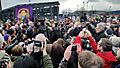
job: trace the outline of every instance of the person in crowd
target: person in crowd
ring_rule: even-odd
[[[117,54],[117,52],[120,46],[120,37],[114,36],[110,37],[109,39],[112,43],[113,45],[112,49],[114,52],[116,56]]]
[[[22,56],[18,57],[16,61],[14,63],[13,68],[39,68],[37,63],[34,59],[33,57],[29,56]]]
[[[1,50],[4,42],[4,39],[1,33],[0,34],[0,48]]]
[[[24,52],[24,46],[23,48],[24,44],[25,43],[20,42],[20,43],[14,46],[11,50],[11,58],[12,62],[16,61],[16,60],[19,56],[23,56]]]
[[[97,53],[98,56],[101,57],[104,62],[104,68],[112,68],[113,64],[117,62],[118,61],[116,57],[112,52],[112,46],[113,46],[111,41],[109,39],[105,38],[101,38],[99,42],[98,43],[98,47],[97,48],[100,52]]]
[[[75,44],[79,44],[81,48],[81,50],[85,50],[89,48],[91,48],[92,48],[93,52],[95,52],[95,53],[99,51],[95,49],[97,49],[96,42],[92,36],[92,35],[89,30],[88,31],[85,27],[79,34],[76,38],[75,42],[73,43]],[[89,46],[84,44],[83,45],[82,39],[87,41],[88,41]],[[88,40],[86,40],[86,39],[87,39]],[[88,46],[88,47],[87,48],[87,46]],[[90,50],[91,50],[91,49],[90,49]]]
[[[97,55],[101,57],[104,62],[104,68],[111,68],[113,64],[117,62],[117,59],[115,55],[113,54],[112,49],[112,42],[108,40],[110,39],[107,38],[103,38],[98,42],[98,46],[97,43],[93,40],[91,41],[93,41],[91,45],[93,49],[93,50]],[[88,38],[90,34],[89,31],[86,31],[88,35]],[[83,34],[80,34],[81,37]],[[79,42],[79,41],[78,40],[78,42]]]
[[[61,61],[64,55],[64,50],[63,46],[65,45],[65,41],[61,38],[60,38],[54,42],[52,48],[50,56],[53,64],[54,68],[58,68],[59,64]]]
[[[106,31],[105,29],[104,33],[107,39],[108,37],[108,39],[113,36],[114,36],[114,33],[112,29],[110,28],[106,28]]]
[[[79,68],[103,68],[104,63],[102,59],[95,54],[90,51],[82,51],[79,55],[78,59],[79,65],[78,64]]]
[[[117,22],[118,24],[117,19],[113,18],[115,19],[112,19],[112,24],[117,24]]]
[[[47,54],[46,49],[47,40],[46,42],[47,39],[44,34],[40,34],[36,35],[36,36],[34,40],[34,44],[33,42],[32,45],[28,45],[27,50],[27,51],[31,51],[30,55],[32,56],[37,63],[39,67],[40,68],[44,68],[42,67],[47,68],[53,68],[53,63],[52,65],[51,57]],[[33,48],[34,48],[34,49],[33,50]]]
[[[112,50],[113,50],[113,54],[117,57],[118,62],[114,64],[114,67],[119,68],[120,66],[119,64],[120,60],[120,48],[119,50],[120,44],[120,37],[114,36],[112,36],[112,38],[111,36],[109,40],[112,42],[113,45]]]
[[[96,35],[95,33],[94,38],[96,41],[97,43],[101,38],[105,38],[106,37],[104,33],[105,29],[105,23],[101,23],[97,24],[97,27],[95,28],[96,32]]]
[[[49,29],[45,22],[45,21],[44,17],[41,17],[40,21],[39,19],[40,24],[38,30],[39,33],[43,33],[47,38],[48,36],[48,31]]]
[[[92,47],[94,52],[99,56],[100,56],[105,63],[104,64],[104,68],[111,68],[113,64],[117,62],[117,58],[116,57],[112,52],[112,45],[111,41],[108,40],[110,39],[105,38],[104,37],[102,41],[101,39],[98,43],[99,44],[97,47],[97,43],[93,40],[90,41],[92,42],[91,45]],[[76,38],[77,40],[75,43],[78,43],[82,45],[80,38],[83,36],[81,35],[85,35],[81,33],[83,32],[80,32],[80,35]],[[88,31],[86,31],[87,35],[85,36],[88,36],[90,39],[90,32]],[[78,38],[79,38],[80,39],[78,39]],[[92,39],[92,38],[91,37],[91,39]],[[82,46],[81,45],[81,47],[82,47]],[[99,53],[99,51],[100,51],[100,52]],[[111,63],[110,64],[110,62],[111,62]]]
[[[9,29],[9,25],[8,27],[9,24],[4,24],[2,29],[6,31]]]
[[[16,45],[12,48],[11,53],[12,51],[12,56],[21,56],[24,51],[22,46],[18,45]]]
[[[82,22],[86,22],[87,21],[87,17],[85,12],[81,17],[80,20]]]
[[[66,49],[64,53],[64,56],[60,64],[59,63],[59,68],[78,68],[78,55],[80,51],[81,53],[81,48],[79,44],[74,44],[76,37],[72,37],[71,41],[69,42],[71,43]]]
[[[12,64],[10,56],[6,53],[5,52],[4,50],[0,50],[0,68],[12,68]]]
[[[119,31],[119,24],[113,24],[110,26],[113,31],[113,34],[117,36],[119,36],[118,29]]]
[[[90,17],[86,27],[92,34],[93,36],[95,33],[95,28],[99,22],[97,22],[95,18]]]
[[[11,37],[11,40],[13,44],[15,42],[16,32],[15,28],[12,27],[11,29],[7,30],[7,35],[8,33]]]
[[[95,18],[90,17],[89,20],[90,23],[95,27],[96,27],[98,23]]]
[[[4,41],[5,41],[2,48],[4,48],[6,46],[10,45],[12,43],[11,36],[9,34],[5,34],[4,37]]]
[[[70,44],[66,49],[64,53],[64,59],[68,61],[70,58],[71,54],[72,46],[75,46],[76,44],[77,48],[77,53],[81,52],[81,47],[79,43],[75,43],[76,41],[76,37],[72,37],[71,42],[70,40]]]

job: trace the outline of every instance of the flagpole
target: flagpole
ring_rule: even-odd
[[[27,0],[30,2],[31,2],[31,0]]]

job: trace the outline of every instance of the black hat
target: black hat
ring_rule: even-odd
[[[7,29],[7,34],[11,35],[15,32],[14,31],[13,29],[9,29],[8,31]]]
[[[113,34],[113,30],[109,28],[105,30],[105,35],[108,36],[112,36]]]

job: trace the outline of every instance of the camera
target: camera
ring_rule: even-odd
[[[77,51],[77,46],[72,46],[71,52],[72,51]]]
[[[87,50],[91,51],[92,50],[92,46],[90,44],[90,40],[89,42],[88,38],[83,38],[81,39],[82,43],[82,47]]]
[[[9,63],[9,58],[3,58],[5,59],[1,59],[0,62],[0,68],[7,68],[7,63]]]
[[[25,40],[25,45],[32,44],[30,43],[34,43],[34,46],[42,47],[42,45],[41,41],[33,40],[29,41],[28,39],[26,42]]]
[[[35,46],[42,47],[42,45],[41,41],[33,40]]]
[[[7,66],[6,61],[2,60],[0,60],[0,68],[7,68]]]

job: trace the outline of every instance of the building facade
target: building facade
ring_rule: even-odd
[[[32,6],[32,12],[33,18],[38,19],[42,16],[43,17],[45,17],[51,19],[51,18],[57,20],[58,20],[59,12],[59,7],[60,3],[57,1],[55,2],[50,2],[42,3],[38,3],[24,4],[18,5],[5,9],[0,11],[0,18],[2,19],[6,19],[10,18],[15,19],[15,8],[19,6]]]

